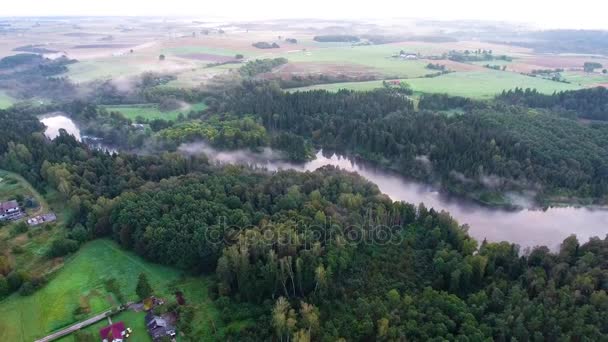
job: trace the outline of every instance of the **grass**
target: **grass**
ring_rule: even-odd
[[[123,61],[119,61],[116,57],[115,60],[111,59],[101,59],[93,61],[82,61],[68,66],[69,70],[68,75],[74,82],[87,82],[95,80],[105,80],[121,76],[131,76],[140,73],[140,70],[131,66]]]
[[[12,200],[19,196],[24,198],[33,197],[40,204],[41,210],[46,211],[49,207],[47,201],[34,189],[32,185],[21,176],[15,173],[0,169],[0,201]]]
[[[13,105],[15,102],[15,100],[4,92],[0,91],[0,109],[4,109],[9,107]]]
[[[36,276],[48,275],[62,266],[62,259],[50,259],[46,257],[46,252],[51,241],[66,232],[61,228],[70,214],[65,202],[56,190],[47,189],[44,197],[19,175],[0,169],[0,200],[12,199],[19,195],[25,198],[34,197],[40,205],[36,208],[26,208],[26,213],[29,217],[52,211],[57,214],[57,221],[47,225],[29,228],[26,232],[16,235],[12,233],[14,222],[0,228],[0,252],[8,257],[13,268],[25,273]]]
[[[425,68],[428,62],[413,60],[404,60],[390,57],[400,51],[400,47],[391,45],[377,45],[375,46],[366,46],[344,47],[314,49],[304,52],[287,53],[283,55],[291,62],[310,62],[315,63],[338,64],[342,65],[347,64],[369,68],[370,70],[379,72],[390,77],[407,78],[417,78],[432,72]],[[418,51],[411,46],[404,49],[408,51]]]
[[[208,47],[200,46],[179,46],[181,47],[166,48],[161,50],[161,53],[167,55],[176,55],[199,54],[209,54],[222,56],[233,57],[237,54],[246,54],[246,51],[233,50],[217,48]]]
[[[206,284],[203,278],[182,278],[180,272],[174,269],[150,263],[132,253],[120,249],[118,245],[108,240],[96,240],[85,245],[73,256],[68,260],[47,285],[30,296],[26,297],[15,294],[0,302],[0,341],[23,341],[36,339],[75,322],[74,310],[83,305],[89,310],[88,317],[108,309],[116,305],[116,299],[105,290],[104,281],[113,277],[119,282],[121,289],[127,300],[136,300],[135,287],[138,275],[142,272],[146,273],[156,294],[163,297],[173,298],[167,287],[171,284],[177,284],[178,289],[184,283],[185,298],[203,302],[200,307],[213,312],[212,302],[206,298]],[[209,314],[205,312],[201,314],[211,317],[217,313]],[[135,332],[142,335],[146,332]]]
[[[418,78],[405,80],[412,88],[415,92],[422,93],[445,93],[456,96],[461,96],[479,99],[488,99],[503,91],[518,87],[529,88],[535,88],[540,92],[549,94],[558,91],[580,89],[581,87],[575,84],[569,84],[551,81],[539,78],[530,77],[514,73],[488,70],[489,71],[469,72],[457,72],[433,78]],[[289,91],[316,89],[325,89],[331,91],[336,91],[340,89],[365,90],[369,90],[382,87],[382,81],[371,81],[367,82],[351,82],[320,85],[293,89]]]
[[[133,333],[128,340],[130,342],[151,342],[152,340],[147,332],[145,322],[145,312],[124,311],[116,315],[111,318],[113,323],[123,321],[126,327],[132,329]],[[91,334],[97,341],[99,337],[99,330],[108,325],[108,320],[102,320],[82,330]],[[59,339],[60,342],[71,342],[76,340],[73,334]]]
[[[162,111],[159,109],[157,104],[144,104],[126,105],[104,106],[109,111],[116,111],[121,113],[126,117],[133,120],[140,116],[146,119],[151,120],[155,119],[176,120],[180,113],[185,115],[190,111],[201,111],[207,108],[207,105],[203,102],[191,105],[187,108],[169,111]]]
[[[593,73],[575,72],[565,72],[561,74],[565,79],[575,84],[582,86],[592,86],[598,84],[603,84],[608,83],[608,74]]]

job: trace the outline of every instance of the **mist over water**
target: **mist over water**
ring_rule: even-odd
[[[74,136],[77,141],[83,141],[91,148],[104,151],[113,154],[118,153],[117,149],[111,146],[105,145],[100,139],[93,137],[81,135],[81,130],[72,119],[62,112],[53,112],[41,116],[39,120],[46,126],[44,133],[46,137],[52,140],[59,136],[60,129],[64,129],[69,134]]]
[[[326,165],[332,165],[344,170],[357,173],[378,186],[380,191],[394,200],[417,204],[422,202],[427,207],[447,211],[462,224],[468,224],[470,234],[478,240],[499,241],[507,241],[518,244],[523,248],[544,245],[556,250],[563,239],[575,233],[581,243],[586,241],[591,237],[597,236],[603,239],[608,233],[608,210],[571,207],[555,207],[544,210],[528,209],[516,211],[488,208],[467,200],[442,195],[435,187],[408,180],[401,176],[334,154],[330,157],[324,156],[320,150],[314,160],[301,164],[290,163],[280,160],[280,154],[268,149],[259,154],[244,150],[232,152],[218,151],[203,143],[182,144],[179,150],[185,153],[196,154],[204,153],[213,161],[223,164],[239,164],[263,168],[272,171],[284,170],[313,171]],[[532,203],[522,196],[513,197],[530,208]]]
[[[45,135],[50,139],[56,138],[59,134],[60,129],[64,129],[68,133],[74,136],[76,140],[81,141],[81,137],[80,130],[73,121],[62,112],[54,112],[45,115],[39,119],[46,126]]]

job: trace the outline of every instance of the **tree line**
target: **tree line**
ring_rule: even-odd
[[[531,111],[525,106],[506,104],[502,101],[478,102],[467,99],[442,95],[425,95],[420,99],[419,110],[414,110],[412,102],[395,89],[388,88],[367,92],[340,91],[335,93],[320,90],[314,91],[286,93],[266,83],[247,83],[214,101],[214,110],[258,117],[269,132],[290,132],[310,141],[315,147],[354,155],[407,175],[431,182],[439,182],[449,191],[490,203],[505,191],[536,190],[540,200],[567,195],[585,201],[606,202],[608,166],[608,152],[605,147],[608,135],[608,127],[604,125],[583,125],[558,112],[549,110]],[[604,89],[571,94],[592,109],[603,104],[595,95]],[[446,115],[435,111],[459,108],[465,113],[461,115]],[[595,98],[586,103],[585,96]]]

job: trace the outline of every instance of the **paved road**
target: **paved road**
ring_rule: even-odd
[[[64,329],[51,334],[43,338],[36,340],[36,342],[48,342],[62,337],[80,329],[86,327],[106,318],[111,311],[109,310],[88,319],[75,324]]]

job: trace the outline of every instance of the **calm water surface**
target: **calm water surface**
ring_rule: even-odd
[[[281,161],[277,155],[268,149],[260,153],[252,153],[248,151],[217,151],[203,144],[183,144],[179,149],[186,153],[205,153],[211,160],[224,164],[245,164],[265,168],[271,171],[290,169],[300,171],[313,171],[326,165],[332,165],[347,171],[355,172],[378,186],[380,190],[394,200],[417,204],[422,202],[429,208],[447,211],[461,223],[469,224],[469,233],[478,240],[505,241],[516,243],[525,248],[543,244],[555,250],[568,235],[576,234],[581,242],[587,241],[590,237],[597,236],[603,239],[608,233],[608,210],[573,207],[555,207],[544,210],[526,209],[516,211],[488,208],[464,199],[458,199],[441,195],[436,188],[417,182],[408,180],[403,177],[335,154],[330,157],[323,155],[321,151],[317,153],[315,159],[303,164],[297,164]],[[79,129],[70,118],[61,113],[52,113],[41,118],[41,122],[47,126],[45,133],[51,139],[59,135],[59,130],[61,127],[81,141],[81,135]]]
[[[510,211],[485,207],[467,200],[444,196],[433,187],[406,179],[401,176],[372,167],[335,154],[328,158],[318,151],[315,159],[304,164],[295,164],[274,160],[274,154],[267,149],[264,153],[256,154],[242,151],[232,152],[219,152],[201,144],[188,144],[181,147],[181,151],[204,153],[220,163],[255,165],[273,171],[283,169],[291,169],[301,171],[313,171],[325,165],[332,165],[348,171],[356,172],[379,187],[380,191],[386,194],[392,199],[416,204],[423,203],[429,208],[447,211],[461,223],[469,224],[469,233],[479,241],[485,238],[489,241],[507,241],[519,244],[524,248],[543,244],[555,250],[565,238],[575,233],[581,242],[587,241],[590,237],[597,236],[603,239],[608,233],[608,210],[573,207],[556,207],[543,210],[529,209]]]

